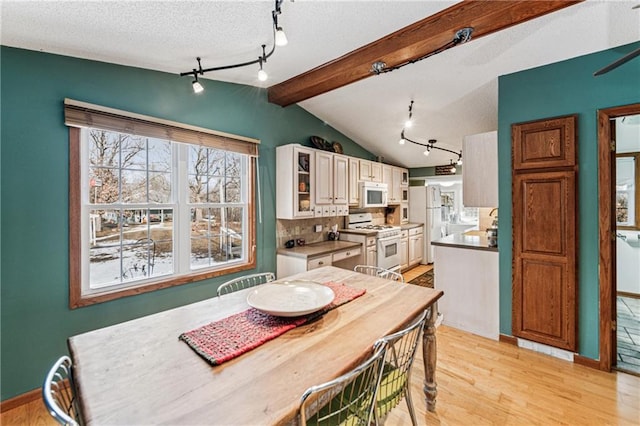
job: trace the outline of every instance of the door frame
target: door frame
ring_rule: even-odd
[[[613,210],[613,199],[615,180],[611,178],[616,164],[611,160],[615,157],[615,146],[612,150],[611,131],[611,119],[628,115],[640,114],[640,103],[602,109],[597,110],[598,128],[598,165],[599,251],[599,369],[611,372],[614,357],[617,350],[615,346],[616,336],[613,326],[614,322],[617,317],[616,306],[616,284],[615,279],[616,265],[615,241],[611,238],[615,233],[615,218]]]

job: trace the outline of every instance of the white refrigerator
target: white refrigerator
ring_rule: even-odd
[[[434,263],[434,250],[431,241],[437,240],[445,236],[442,224],[442,203],[439,185],[429,185],[427,186],[420,186],[410,187],[409,200],[409,222],[416,223],[423,223],[424,227],[423,264]]]

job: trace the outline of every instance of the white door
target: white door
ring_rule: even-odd
[[[349,199],[348,190],[348,157],[337,155],[333,155],[333,204],[348,204]]]

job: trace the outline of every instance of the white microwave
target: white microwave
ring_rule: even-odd
[[[383,207],[387,207],[387,197],[388,189],[386,183],[364,182],[360,182],[360,203],[359,207],[364,208]]]

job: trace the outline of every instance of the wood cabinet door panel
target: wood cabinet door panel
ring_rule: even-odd
[[[575,159],[575,116],[513,126],[513,140],[514,168],[512,184],[513,202],[513,256],[512,331],[515,336],[572,351],[577,351],[577,203]]]
[[[518,190],[514,194],[514,205],[518,207],[518,211],[514,211],[514,220],[518,221],[522,246],[521,253],[566,256],[567,252],[566,242],[574,237],[573,221],[567,223],[565,219],[575,208],[574,172],[568,171],[566,172],[553,172],[519,175],[514,176],[514,183]]]
[[[576,125],[576,115],[512,125],[512,140],[513,170],[522,170],[574,166],[576,162],[576,149],[575,145]]]
[[[522,278],[521,285],[517,286],[519,290],[514,294],[520,301],[521,308],[515,317],[519,319],[519,336],[531,340],[570,350],[575,350],[572,345],[570,321],[566,321],[571,315],[569,289],[566,285],[568,271],[566,263],[521,259]]]

